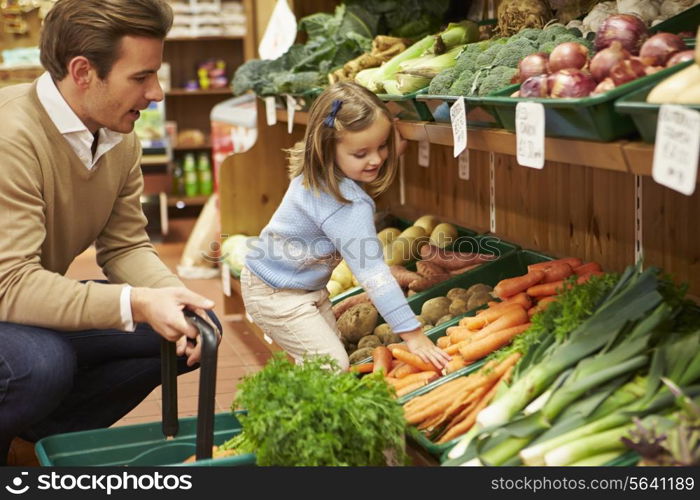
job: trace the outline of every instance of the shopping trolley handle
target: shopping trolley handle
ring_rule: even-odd
[[[218,339],[218,333],[216,328],[189,308],[185,308],[183,312],[187,321],[198,329],[199,334],[197,338],[202,344],[200,366],[199,396],[197,422],[197,439],[196,450],[197,460],[211,458],[213,442],[213,429]],[[162,372],[162,398],[163,404],[162,413],[163,423],[162,428],[165,436],[175,436],[179,430],[177,400],[177,361],[174,343],[163,339],[161,344]]]

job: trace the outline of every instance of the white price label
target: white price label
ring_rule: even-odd
[[[293,129],[295,111],[296,107],[296,102],[295,98],[291,95],[286,95],[286,101],[287,107],[288,133],[291,134]]]
[[[268,96],[264,98],[266,110],[266,114],[267,124],[269,126],[275,125],[277,122],[276,110],[275,97],[273,96]]]
[[[418,162],[419,166],[425,167],[429,167],[430,161],[430,143],[427,141],[419,141],[418,154]]]
[[[652,172],[653,179],[658,183],[688,196],[694,193],[696,184],[700,147],[700,112],[677,105],[661,105],[657,125]]]
[[[458,174],[460,179],[465,180],[469,180],[470,175],[469,154],[469,150],[465,150],[458,156]]]
[[[466,149],[467,145],[467,125],[466,112],[464,98],[460,96],[450,108],[450,113],[453,135],[453,141],[454,147],[453,152],[453,156],[456,157]]]
[[[263,338],[268,344],[272,344],[273,342],[272,338],[267,335],[268,334],[263,334]]]
[[[516,128],[517,162],[521,165],[539,169],[543,169],[545,158],[545,123],[544,108],[541,103],[527,102],[519,102],[516,107]]]
[[[229,267],[221,261],[220,266],[223,292],[225,296],[230,297],[231,295],[231,277]]]

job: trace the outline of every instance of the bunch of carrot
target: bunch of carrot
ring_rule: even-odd
[[[415,426],[438,444],[445,443],[469,431],[474,424],[478,413],[489,404],[495,395],[500,384],[509,380],[514,366],[520,358],[520,353],[514,353],[499,361],[494,360],[487,363],[480,369],[465,377],[459,377],[444,384],[423,395],[415,397],[404,405],[404,411],[407,422]]]

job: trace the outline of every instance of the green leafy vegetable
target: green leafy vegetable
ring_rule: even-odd
[[[396,461],[401,464],[406,462],[404,433],[405,425],[402,407],[393,399],[393,392],[379,373],[359,378],[351,373],[338,371],[336,363],[328,356],[310,358],[300,365],[292,363],[282,354],[277,354],[259,373],[243,378],[233,407],[247,409],[247,415],[239,415],[246,441],[255,451],[258,465],[279,466],[379,466]]]

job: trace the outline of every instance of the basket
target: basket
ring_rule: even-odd
[[[418,96],[426,92],[428,88],[424,88],[415,92],[403,95],[377,94],[377,97],[384,102],[385,102],[392,115],[397,117],[402,120],[411,121],[433,121],[432,114],[425,102],[417,100]]]
[[[149,466],[172,465],[194,466],[227,465],[255,465],[255,454],[248,454],[212,459],[212,448],[214,443],[220,444],[241,432],[242,428],[236,416],[230,413],[214,414],[217,354],[217,340],[215,331],[209,324],[194,313],[185,309],[186,318],[199,330],[199,341],[203,342],[200,378],[198,416],[177,420],[177,381],[175,344],[164,340],[161,346],[163,390],[163,415],[162,422],[149,423],[53,435],[39,440],[35,448],[40,464],[46,466]],[[195,453],[197,461],[189,463],[182,462]]]

